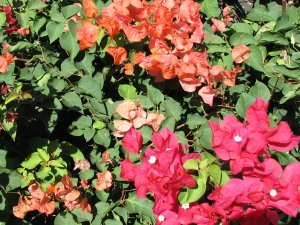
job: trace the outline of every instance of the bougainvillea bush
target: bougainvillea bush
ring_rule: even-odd
[[[155,0],[151,1],[131,0],[2,0],[0,7],[0,224],[29,225],[51,224],[58,225],[152,225],[216,225],[240,224],[245,225],[280,225],[295,224],[299,221],[300,195],[300,152],[299,147],[300,95],[300,10],[297,5],[271,1],[266,2],[255,1],[250,11],[245,12],[238,1],[195,0]]]

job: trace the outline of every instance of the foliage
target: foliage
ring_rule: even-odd
[[[270,129],[281,128],[289,133],[299,134],[300,107],[299,103],[300,81],[300,7],[288,6],[284,12],[282,6],[272,1],[265,5],[256,0],[253,9],[244,17],[240,17],[235,6],[222,5],[218,0],[150,1],[121,1],[85,0],[81,1],[57,0],[0,0],[0,41],[2,45],[0,56],[0,216],[0,224],[115,224],[164,224],[162,218],[168,217],[157,209],[158,194],[148,187],[148,192],[142,199],[136,181],[130,177],[124,178],[124,163],[128,160],[133,168],[143,168],[150,148],[158,148],[156,138],[167,130],[175,136],[183,150],[178,167],[183,174],[187,173],[196,184],[192,187],[179,182],[175,201],[177,205],[189,206],[202,205],[196,210],[206,212],[223,200],[211,195],[217,190],[227,191],[228,186],[239,182],[246,187],[241,173],[237,175],[232,172],[232,158],[228,159],[221,156],[213,139],[215,132],[210,124],[218,124],[231,114],[248,127],[247,109],[259,98],[269,103],[267,113]],[[299,162],[299,138],[290,137],[291,148],[280,151],[270,143],[258,157],[258,165],[268,158],[277,160],[281,167],[285,167],[283,174]],[[291,224],[300,217],[276,207],[280,210],[280,224]],[[197,156],[185,160],[181,158],[194,152]],[[287,121],[291,130],[283,129],[282,121]],[[212,213],[220,215],[220,211]]]

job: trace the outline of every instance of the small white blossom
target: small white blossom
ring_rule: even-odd
[[[241,137],[237,135],[238,136],[234,136],[234,141],[239,142],[243,141],[242,140],[242,137]]]
[[[154,156],[150,156],[150,159],[147,161],[151,164],[154,164],[156,161],[156,157]]]
[[[271,189],[269,193],[272,197],[278,196],[277,195],[277,191],[275,189]]]
[[[158,221],[163,222],[165,219],[166,218],[162,215],[161,214],[158,218]]]
[[[190,208],[189,203],[184,203],[186,204],[182,204],[182,208],[185,209],[185,210]]]

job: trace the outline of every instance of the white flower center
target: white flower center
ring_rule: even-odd
[[[147,161],[151,164],[154,164],[156,161],[156,157],[154,156],[150,156],[150,159]]]
[[[172,150],[172,148],[166,148],[166,151]]]
[[[271,189],[269,193],[272,197],[278,196],[277,195],[277,191],[275,189]]]
[[[158,218],[158,221],[163,222],[165,219],[166,218],[162,215],[161,214]]]
[[[185,209],[185,210],[190,208],[189,203],[186,203],[182,205],[182,208]]]
[[[241,137],[237,135],[238,136],[234,136],[234,141],[239,142],[243,141],[242,140],[242,137]]]

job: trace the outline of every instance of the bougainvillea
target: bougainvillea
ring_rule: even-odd
[[[279,5],[271,0],[267,5],[258,0],[254,3],[239,1],[195,0],[107,0],[7,0],[0,3],[0,224],[109,225],[151,224],[164,225],[229,225],[233,224],[250,225],[291,225],[299,221],[300,193],[299,78],[300,61],[299,8],[297,2]]]

